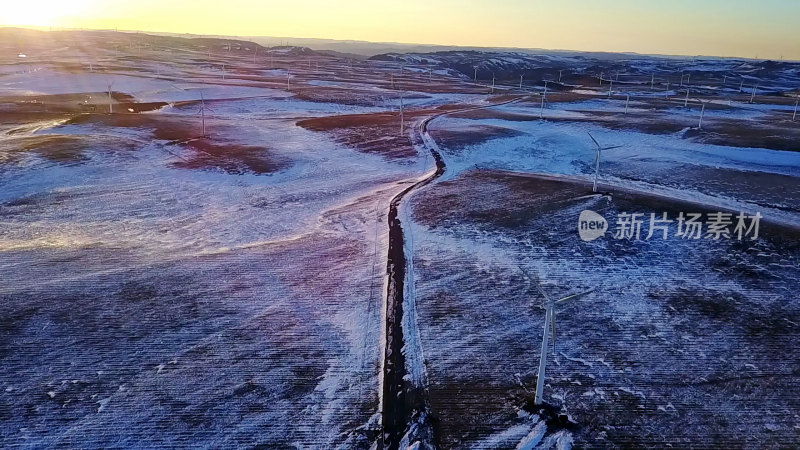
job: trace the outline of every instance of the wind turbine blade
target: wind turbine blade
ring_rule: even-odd
[[[594,289],[581,293],[568,296],[563,298],[556,301],[555,303],[562,303],[571,300],[577,299],[585,296],[589,294],[594,292]]]
[[[600,144],[598,142],[591,134],[592,133],[587,132],[587,133],[598,148],[601,148]]]
[[[623,147],[622,145],[618,145],[616,146],[612,146],[599,149],[604,151],[606,150],[610,150]]]

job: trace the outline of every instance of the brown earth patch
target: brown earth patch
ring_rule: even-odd
[[[404,113],[405,129],[404,135],[400,137],[400,119],[399,112],[366,114],[354,114],[305,119],[298,121],[297,125],[306,129],[314,131],[331,133],[338,142],[354,147],[362,152],[378,154],[393,159],[413,158],[418,155],[406,133],[415,124],[413,120],[436,113],[432,110],[411,110]]]

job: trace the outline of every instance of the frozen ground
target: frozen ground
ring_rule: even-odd
[[[799,311],[792,295],[798,288],[800,160],[798,126],[790,120],[798,72],[792,64],[725,60],[661,61],[650,58],[600,61],[568,55],[453,53],[362,61],[290,47],[269,49],[241,41],[178,38],[116,33],[64,33],[56,40],[3,40],[0,33],[0,375],[0,447],[170,447],[395,448],[381,436],[386,350],[388,205],[397,194],[435,171],[431,150],[438,149],[447,168],[442,177],[398,203],[407,266],[400,335],[407,372],[400,378],[418,387],[433,415],[434,439],[440,448],[699,447],[734,448],[788,448],[798,441],[797,357]],[[582,242],[575,232],[579,211],[592,208],[613,222],[617,212],[742,211],[764,215],[761,239],[755,242],[666,240]],[[548,367],[544,410],[531,405],[542,327],[541,292],[558,296],[594,287],[592,296],[559,309],[556,353]],[[587,131],[605,145],[623,146],[602,154],[600,196],[588,195],[595,154]],[[698,93],[686,109],[673,77],[691,71]],[[423,133],[424,121],[452,110],[512,101],[501,106],[442,115]],[[751,105],[748,89],[738,93],[739,78],[763,87]],[[623,72],[610,100],[605,85],[613,70]],[[709,101],[702,131],[697,128],[700,101]],[[471,82],[473,66],[461,66],[477,58],[483,73]],[[484,77],[489,68],[499,69],[495,90]],[[544,79],[552,83],[543,110]],[[627,116],[623,94],[633,92]],[[406,109],[400,133],[400,96]],[[526,86],[516,88],[521,66]],[[552,81],[566,68],[564,83]]]

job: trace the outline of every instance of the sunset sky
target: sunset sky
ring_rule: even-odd
[[[563,0],[559,1],[521,0],[472,1],[468,0],[306,0],[299,1],[202,0],[19,0],[0,6],[0,24],[18,26],[93,28],[243,36],[277,36],[474,46],[539,48],[599,51],[624,51],[659,54],[706,55],[800,59],[800,2],[793,0],[762,0],[758,3],[747,0]]]

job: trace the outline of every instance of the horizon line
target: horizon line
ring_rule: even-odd
[[[359,39],[326,38],[314,37],[282,36],[254,35],[202,34],[197,33],[147,30],[135,30],[111,28],[84,28],[28,25],[8,25],[0,24],[0,28],[15,28],[45,32],[58,31],[75,31],[108,32],[165,35],[183,35],[216,38],[234,38],[240,40],[248,40],[245,38],[289,39],[360,43],[381,45],[416,46],[470,49],[505,50],[518,50],[554,52],[614,54],[669,58],[701,58],[734,59],[757,61],[770,61],[796,63],[800,63],[800,60],[763,58],[732,55],[721,55],[650,53],[644,53],[632,51],[560,49],[533,47],[463,45],[403,42],[389,41],[371,41]],[[255,44],[260,45],[256,42],[250,41]],[[384,53],[378,53],[372,56]]]

